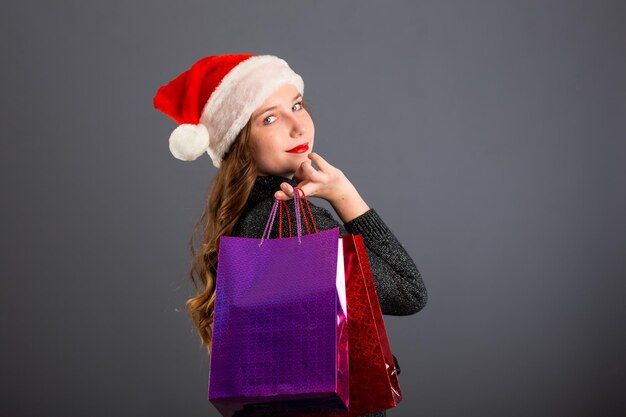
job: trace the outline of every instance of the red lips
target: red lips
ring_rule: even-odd
[[[287,151],[287,152],[294,153],[301,153],[306,152],[309,148],[308,143],[304,143],[292,149]]]

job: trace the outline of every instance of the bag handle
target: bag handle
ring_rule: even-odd
[[[296,190],[298,195],[301,191],[303,197],[298,199],[300,207],[301,207],[302,211],[305,211],[303,205],[302,200],[303,202],[303,199],[307,206],[308,212],[311,219],[311,222],[314,228],[316,234],[317,232],[318,234],[318,230],[315,223],[309,203],[304,192],[301,188],[297,187],[293,189]],[[304,216],[305,224],[307,231],[308,234],[312,234],[311,233],[308,222],[306,216]]]
[[[309,203],[303,190],[299,187],[295,187],[294,200],[298,237],[299,244],[301,241],[302,232],[301,217],[301,210],[305,213],[304,220],[307,231],[307,234],[311,234],[311,231],[302,199],[306,204],[311,221],[316,234],[319,232],[315,223]],[[292,236],[291,221],[289,211],[285,202],[281,200],[275,199],[259,245],[259,248],[265,239],[269,239],[279,205],[280,203],[279,222],[279,238],[282,238],[282,210],[284,205],[288,218],[290,237]],[[301,192],[303,196],[299,196]]]
[[[289,230],[289,237],[292,237],[292,232],[291,219],[289,211],[287,205],[285,201],[281,200],[280,202],[279,221],[279,238],[282,238],[282,220],[283,214],[282,216],[283,208],[283,206],[287,215]]]

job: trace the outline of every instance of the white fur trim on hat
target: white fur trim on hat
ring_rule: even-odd
[[[195,125],[193,124],[180,124],[171,134],[169,140],[169,148],[172,154],[178,159],[185,161],[193,161],[203,154],[208,148],[210,140],[207,128],[202,124]]]
[[[257,55],[243,61],[232,69],[222,80],[211,96],[204,108],[199,122],[207,127],[210,139],[207,151],[211,158],[215,167],[219,168],[222,158],[228,150],[238,134],[248,121],[252,113],[264,102],[266,98],[283,85],[287,83],[294,85],[300,94],[303,94],[304,84],[302,78],[291,69],[285,60],[271,55]]]

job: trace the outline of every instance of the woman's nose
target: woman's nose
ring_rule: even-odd
[[[292,127],[291,132],[293,136],[302,136],[305,132],[306,129],[303,121],[296,119],[298,118],[293,118]]]

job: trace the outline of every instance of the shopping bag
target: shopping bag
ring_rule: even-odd
[[[298,235],[287,238],[269,239],[279,201],[274,202],[262,239],[221,236],[219,247],[212,346],[210,364],[208,398],[223,416],[275,416],[292,412],[322,412],[346,410],[349,404],[347,316],[343,254],[338,228],[302,236],[299,198],[295,197]]]
[[[344,260],[346,267],[346,285],[349,321],[348,325],[350,369],[350,415],[360,415],[379,410],[396,407],[402,398],[398,377],[389,342],[364,243],[361,235],[347,235],[343,237]]]
[[[340,412],[293,414],[299,417],[353,417],[397,406],[402,399],[402,395],[398,379],[397,370],[391,351],[364,243],[361,235],[346,235],[342,237],[343,243],[348,311],[349,359],[349,410]]]

